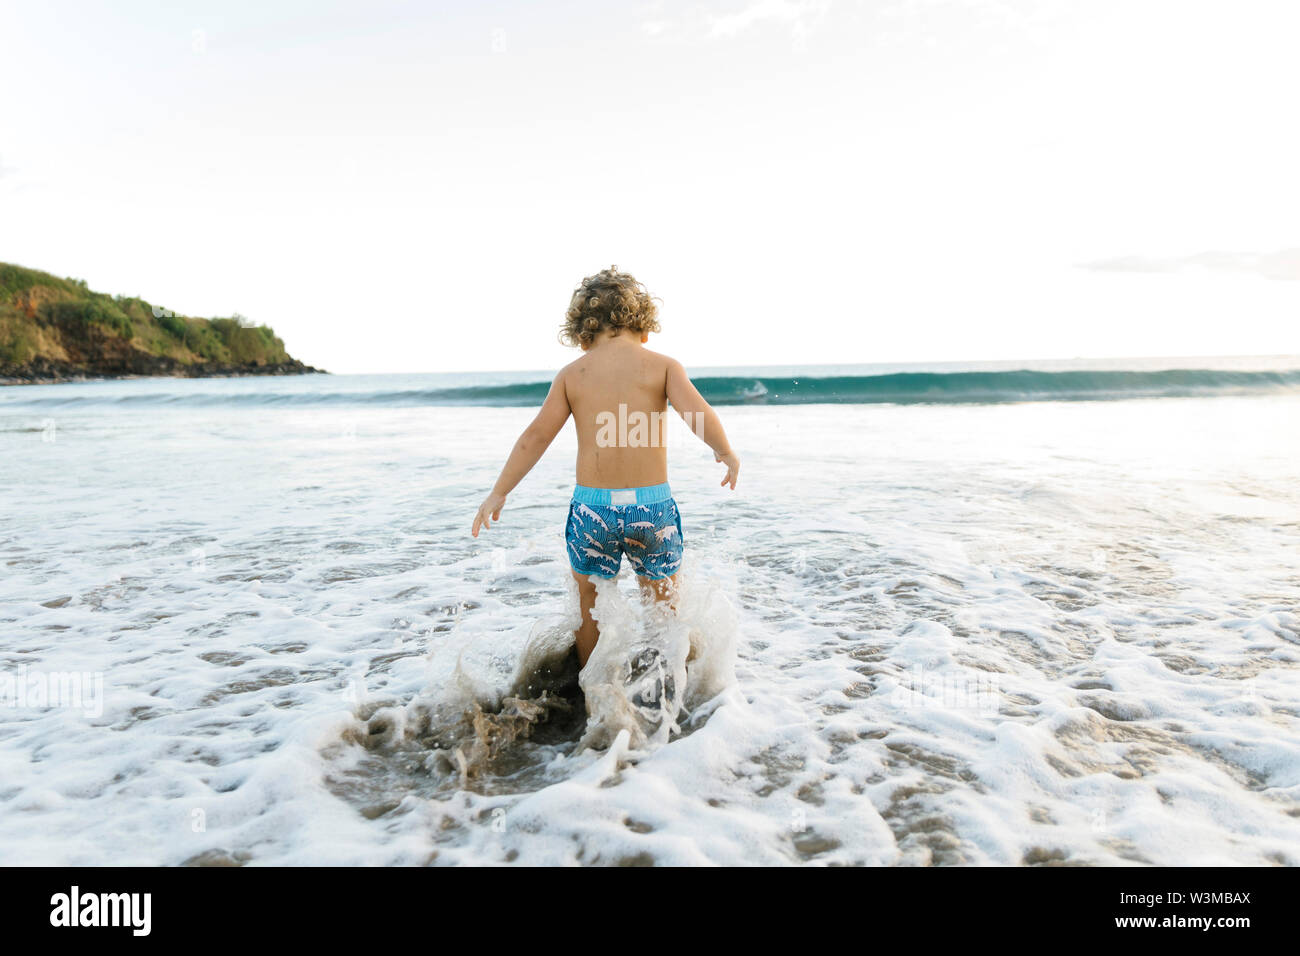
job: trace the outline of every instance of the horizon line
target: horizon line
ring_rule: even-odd
[[[1088,356],[988,359],[884,360],[878,361],[830,362],[743,363],[728,365],[683,363],[689,369],[744,369],[751,370],[797,368],[871,367],[888,366],[929,366],[975,364],[995,364],[1018,363],[1148,361],[1159,360],[1170,361],[1204,359],[1296,359],[1300,364],[1300,352],[1281,352],[1277,353],[1204,353],[1149,355]],[[556,368],[523,368],[417,369],[376,371],[326,372],[335,375],[502,374],[539,373],[552,374]]]

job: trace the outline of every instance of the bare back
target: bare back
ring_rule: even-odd
[[[621,488],[647,486],[667,482],[666,413],[668,405],[667,384],[669,359],[628,339],[617,339],[595,345],[563,370],[564,390],[574,419],[578,438],[577,483],[594,488]]]

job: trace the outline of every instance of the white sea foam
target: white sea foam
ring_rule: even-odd
[[[0,481],[6,489],[0,535],[0,659],[7,674],[101,676],[103,708],[9,702],[0,733],[0,860],[6,863],[1077,863],[1300,863],[1300,453],[1296,397],[943,407],[829,406],[727,409],[727,425],[745,458],[738,494],[719,488],[711,455],[692,445],[671,450],[689,562],[677,620],[642,605],[631,580],[603,588],[596,610],[605,635],[578,691],[568,652],[576,606],[560,539],[571,480],[572,439],[567,433],[508,503],[502,521],[475,542],[467,525],[526,409],[376,408],[84,408],[52,415],[22,399],[81,386],[36,387],[0,393]],[[647,642],[661,649],[668,713],[637,708],[627,671]]]

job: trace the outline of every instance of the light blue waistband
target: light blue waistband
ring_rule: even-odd
[[[602,506],[658,503],[672,498],[669,484],[665,482],[657,485],[618,489],[605,489],[576,485],[573,496],[574,501],[584,504]]]

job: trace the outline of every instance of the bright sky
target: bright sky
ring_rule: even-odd
[[[148,2],[49,2],[0,9],[0,257],[195,315],[241,314],[274,327],[299,359],[338,372],[552,368],[572,356],[554,337],[575,283],[611,263],[633,272],[661,298],[664,332],[650,343],[694,365],[1300,352],[1300,124],[1295,123],[1300,7],[1291,0],[719,0],[684,3]]]

